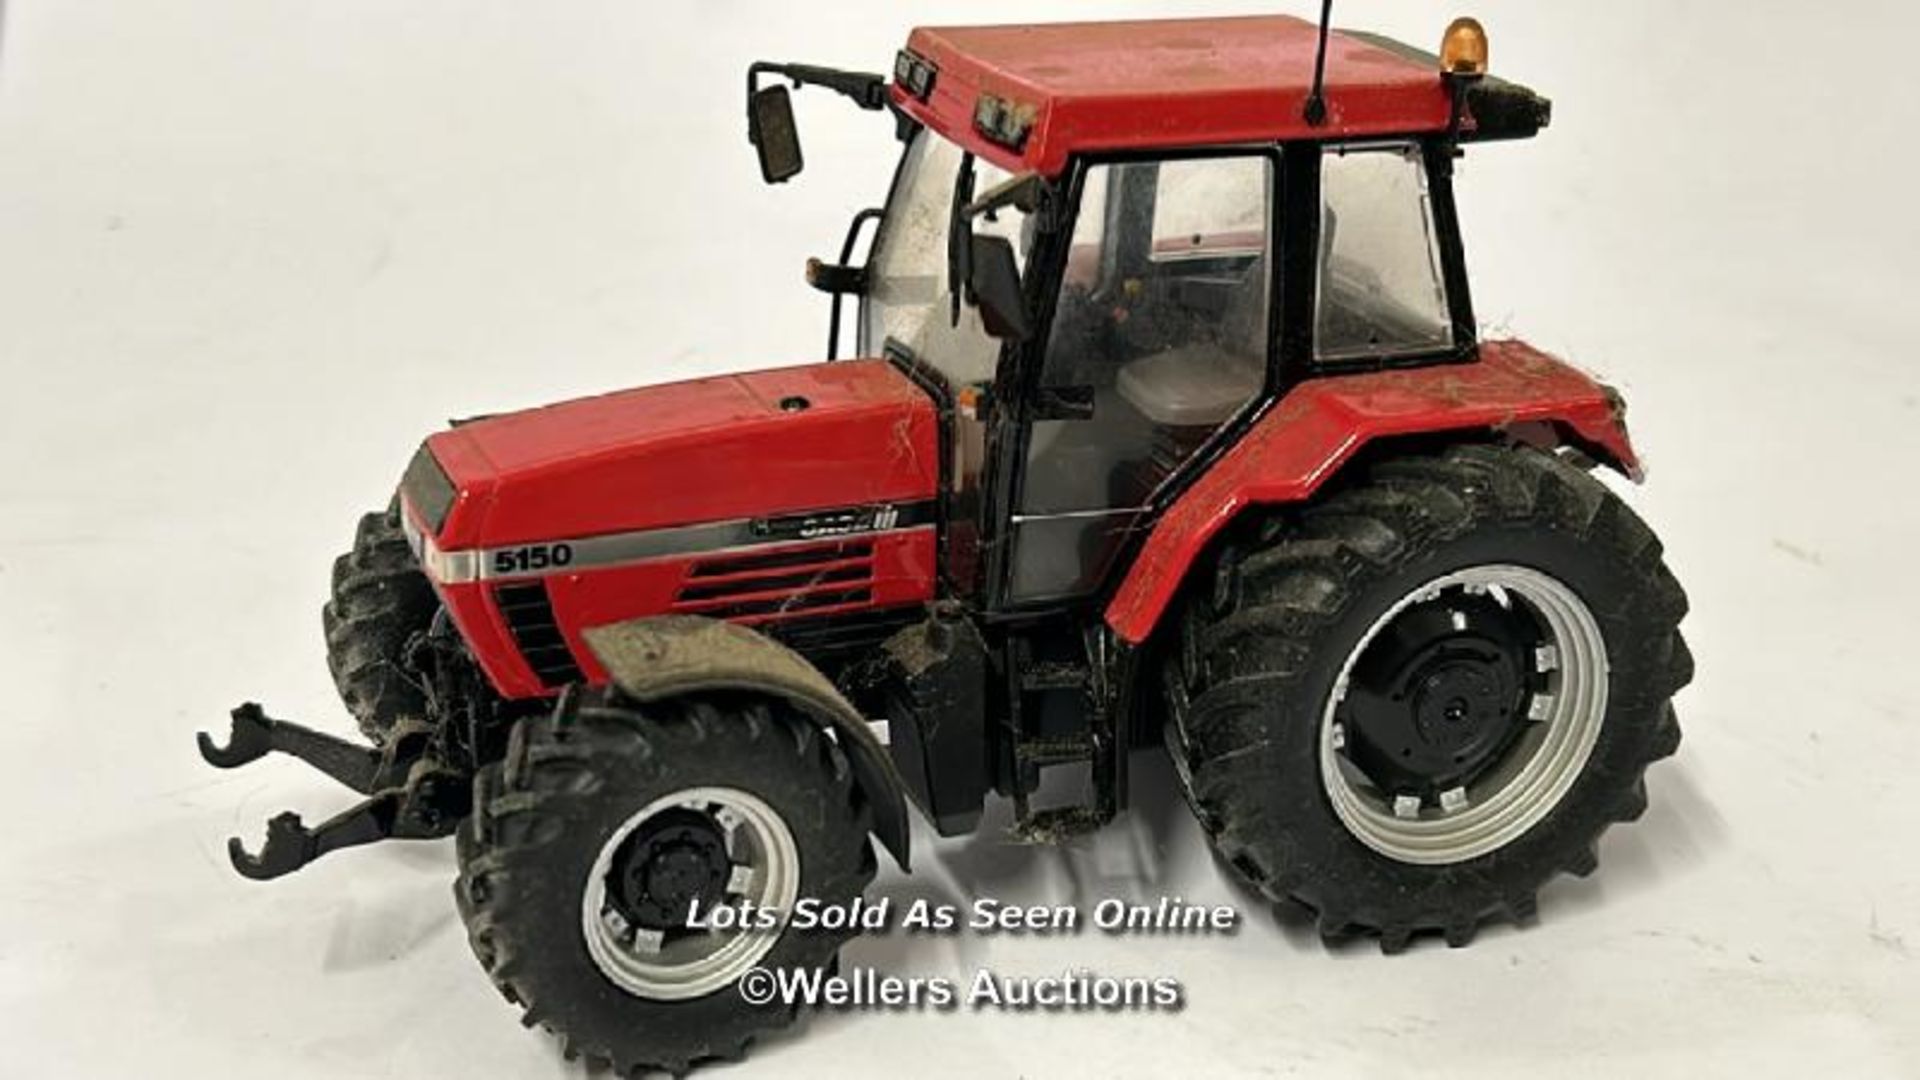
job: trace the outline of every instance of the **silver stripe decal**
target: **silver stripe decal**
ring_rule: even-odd
[[[420,536],[408,520],[407,537],[427,575],[444,586],[497,580],[527,580],[584,570],[641,563],[664,558],[689,555],[774,554],[789,548],[802,548],[837,542],[860,542],[882,537],[931,532],[932,524],[804,538],[756,536],[751,519],[608,535],[571,541],[559,541],[481,549],[441,551],[430,537]],[[501,570],[500,557],[504,555],[511,563],[544,551],[548,566]],[[565,549],[565,557],[556,564],[560,549]]]
[[[1143,508],[1135,507],[1127,508],[1089,510],[1039,514],[1015,514],[1010,518],[1015,525],[1058,520],[1083,520],[1140,514]]]
[[[751,520],[745,519],[691,526],[673,527],[600,536],[565,542],[572,550],[572,559],[565,568],[580,566],[600,566],[751,545],[755,540]],[[521,549],[519,544],[483,550],[482,576],[493,577],[488,572],[494,564],[494,556],[502,552],[514,553]],[[557,542],[524,546],[554,548]],[[517,573],[498,576],[522,576]]]

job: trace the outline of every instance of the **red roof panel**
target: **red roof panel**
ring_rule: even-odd
[[[895,86],[895,100],[914,117],[1004,168],[1057,175],[1074,152],[1277,141],[1298,138],[1345,138],[1439,130],[1448,123],[1448,97],[1438,70],[1336,30],[1330,37],[1326,76],[1327,123],[1315,128],[1306,124],[1302,110],[1312,82],[1317,26],[1289,15],[1251,17],[915,29],[907,46],[939,70],[931,98],[923,104]],[[1035,109],[1034,127],[1021,154],[993,146],[972,130],[976,100],[984,92]]]

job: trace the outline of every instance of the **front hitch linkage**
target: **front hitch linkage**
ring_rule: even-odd
[[[235,870],[249,879],[266,880],[292,873],[332,851],[389,839],[432,839],[449,835],[471,809],[471,792],[466,774],[448,767],[426,752],[433,729],[425,724],[403,723],[396,727],[384,750],[367,747],[266,715],[260,705],[249,702],[231,710],[232,730],[226,746],[219,746],[205,731],[198,734],[199,752],[208,763],[222,769],[238,768],[276,751],[299,759],[367,798],[314,828],[308,829],[297,812],[283,812],[268,821],[267,841],[257,854],[249,853],[239,837],[229,838],[228,853]]]

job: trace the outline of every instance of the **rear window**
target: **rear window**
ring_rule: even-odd
[[[1323,208],[1316,344],[1318,358],[1332,360],[1439,351],[1452,345],[1452,330],[1423,158],[1413,144],[1395,143],[1328,148],[1322,163]]]

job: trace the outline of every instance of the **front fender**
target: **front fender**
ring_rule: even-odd
[[[1549,425],[1558,435],[1638,481],[1641,470],[1625,429],[1621,400],[1612,390],[1564,362],[1517,341],[1483,343],[1473,363],[1316,378],[1296,386],[1174,502],[1160,518],[1105,611],[1105,620],[1120,638],[1138,645],[1150,635],[1194,564],[1214,536],[1249,506],[1280,505],[1307,500],[1363,446],[1378,439],[1433,433],[1472,433]]]
[[[709,691],[748,689],[786,700],[836,737],[874,814],[874,833],[904,871],[909,865],[910,829],[903,784],[889,756],[858,711],[817,668],[789,648],[745,626],[697,616],[674,615],[644,618],[589,628],[582,635],[615,686],[641,703]]]

